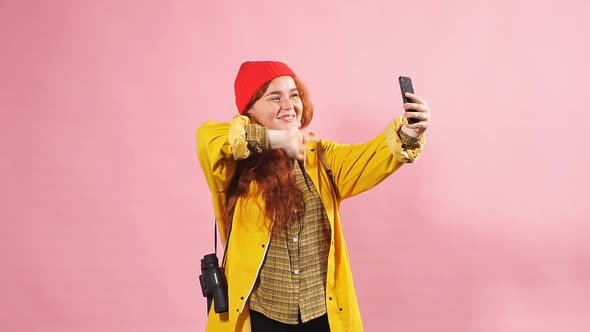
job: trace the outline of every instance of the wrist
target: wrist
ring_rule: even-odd
[[[281,130],[274,130],[268,129],[268,133],[269,145],[270,149],[278,149],[283,147],[285,139],[286,138],[285,131]]]
[[[422,134],[417,133],[416,131],[406,127],[407,126],[401,126],[401,127],[399,131],[413,138],[419,139],[421,135]]]

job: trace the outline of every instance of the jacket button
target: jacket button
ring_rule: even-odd
[[[342,311],[344,309],[340,308],[339,307],[339,311]]]
[[[265,246],[265,244],[262,244],[262,248],[266,247]]]
[[[244,299],[243,295],[242,297],[240,297],[241,300],[245,300]]]
[[[329,300],[332,300],[333,299],[332,296],[329,296]]]

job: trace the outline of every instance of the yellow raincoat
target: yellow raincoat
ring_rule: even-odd
[[[410,163],[416,160],[424,144],[424,138],[421,138],[419,147],[413,150],[405,150],[397,133],[406,120],[401,116],[393,120],[386,128],[384,132],[368,142],[360,144],[341,144],[322,140],[308,143],[305,166],[324,204],[331,227],[331,244],[328,259],[326,290],[326,303],[330,328],[334,332],[362,332],[363,328],[339,214],[340,200],[356,195],[375,186],[405,163]],[[229,309],[228,313],[218,314],[210,310],[206,332],[251,332],[248,300],[266,253],[270,240],[269,228],[273,222],[265,216],[264,200],[259,196],[237,199],[229,243],[225,237],[227,231],[222,223],[218,223],[223,245],[228,246],[225,270],[228,283]],[[222,220],[223,209],[226,201],[226,190],[233,177],[237,161],[250,155],[245,138],[245,125],[250,124],[246,116],[237,116],[229,123],[217,123],[209,120],[197,130],[197,149],[198,157],[212,195],[215,214],[218,221]],[[332,170],[341,197],[337,197],[332,189],[327,172],[318,159],[316,143],[322,145],[328,165]]]

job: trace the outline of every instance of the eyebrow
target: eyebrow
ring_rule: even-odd
[[[280,96],[281,92],[282,91],[271,91],[264,95],[264,97],[275,94],[279,94]],[[289,91],[290,92],[298,91],[298,89],[296,88],[294,88]]]

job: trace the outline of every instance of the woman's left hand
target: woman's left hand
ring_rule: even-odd
[[[430,119],[430,109],[427,102],[422,98],[418,96],[408,92],[406,92],[406,96],[413,102],[409,103],[405,103],[403,107],[406,111],[403,115],[408,119],[413,118],[419,120],[419,122],[412,124],[406,123],[401,129],[407,134],[413,137],[418,137],[424,133],[427,129],[429,125]]]

